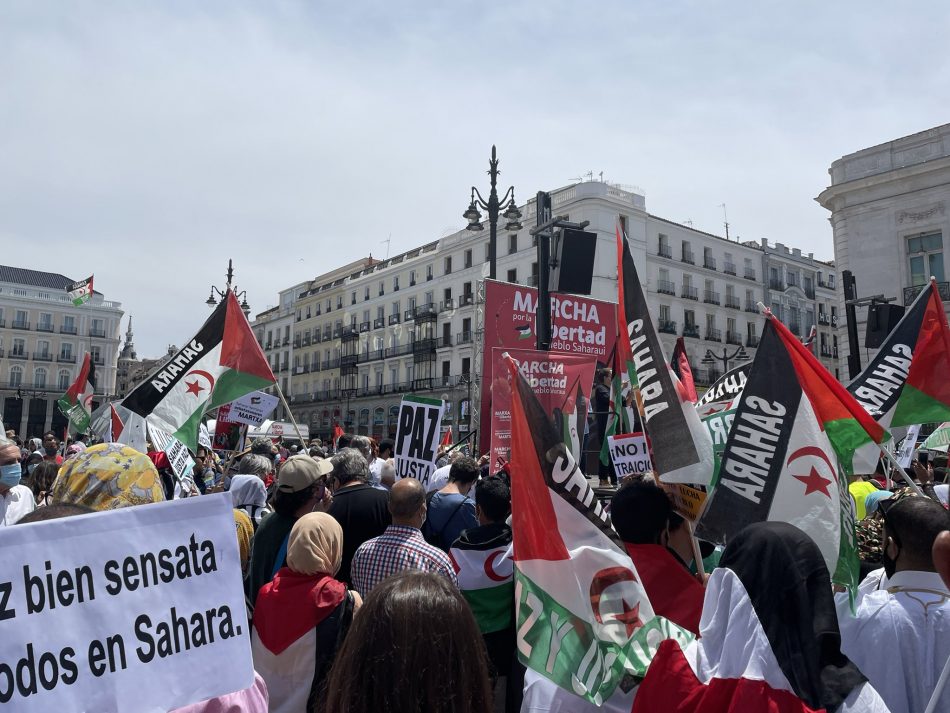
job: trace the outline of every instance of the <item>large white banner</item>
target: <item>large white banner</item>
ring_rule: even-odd
[[[46,713],[133,711],[139,712],[164,711],[250,686],[254,679],[237,541],[229,493],[0,528],[0,710]]]
[[[394,453],[397,478],[414,477],[427,486],[434,469],[441,432],[441,423],[443,412],[443,404],[441,400],[406,394],[402,399],[399,412],[397,433]]]

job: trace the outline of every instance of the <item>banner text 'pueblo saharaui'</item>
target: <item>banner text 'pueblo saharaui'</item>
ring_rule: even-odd
[[[251,686],[254,677],[237,542],[230,496],[226,493],[0,528],[0,709],[28,713],[96,711],[164,711]]]

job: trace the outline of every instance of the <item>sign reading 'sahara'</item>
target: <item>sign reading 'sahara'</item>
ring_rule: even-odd
[[[399,478],[415,478],[427,485],[430,477],[435,468],[443,408],[443,401],[412,395],[407,395],[402,400],[399,413],[395,450],[396,471]]]
[[[0,708],[18,711],[164,711],[251,686],[253,673],[237,543],[230,497],[225,494],[129,508],[0,529]]]

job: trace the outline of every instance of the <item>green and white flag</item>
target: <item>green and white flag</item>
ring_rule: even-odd
[[[79,306],[87,302],[91,298],[93,291],[93,283],[94,275],[83,280],[67,285],[65,289],[68,293],[70,298],[75,306]]]
[[[89,425],[92,412],[92,403],[96,382],[95,368],[88,353],[86,353],[78,377],[63,396],[57,401],[58,407],[77,431],[81,433],[86,431]]]
[[[124,407],[144,418],[150,424],[172,435],[192,450],[197,449],[200,420],[206,411],[235,400],[248,393],[274,385],[275,379],[268,363],[233,293],[229,292],[194,338],[169,361],[121,401]]]
[[[615,695],[625,696],[643,677],[661,640],[673,637],[686,644],[693,636],[655,613],[635,567],[581,471],[577,467],[566,445],[513,361],[509,360],[513,388],[512,411],[512,527],[514,539],[517,650],[521,661],[536,673],[591,703],[601,706]]]

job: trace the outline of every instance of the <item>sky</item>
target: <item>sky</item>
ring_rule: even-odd
[[[0,263],[61,273],[78,280],[95,272],[96,288],[133,315],[138,354],[153,357],[191,337],[207,316],[210,285],[222,286],[229,257],[254,313],[276,303],[279,290],[366,255],[396,254],[461,229],[470,185],[484,186],[491,145],[497,143],[504,186],[515,184],[519,201],[588,173],[643,188],[648,212],[721,235],[725,202],[733,239],[782,241],[827,260],[834,257],[828,214],[813,200],[827,185],[829,164],[845,154],[948,122],[950,6],[943,3],[793,2],[635,2],[631,0],[506,2],[245,2],[241,0],[137,2],[5,0],[0,6]]]

